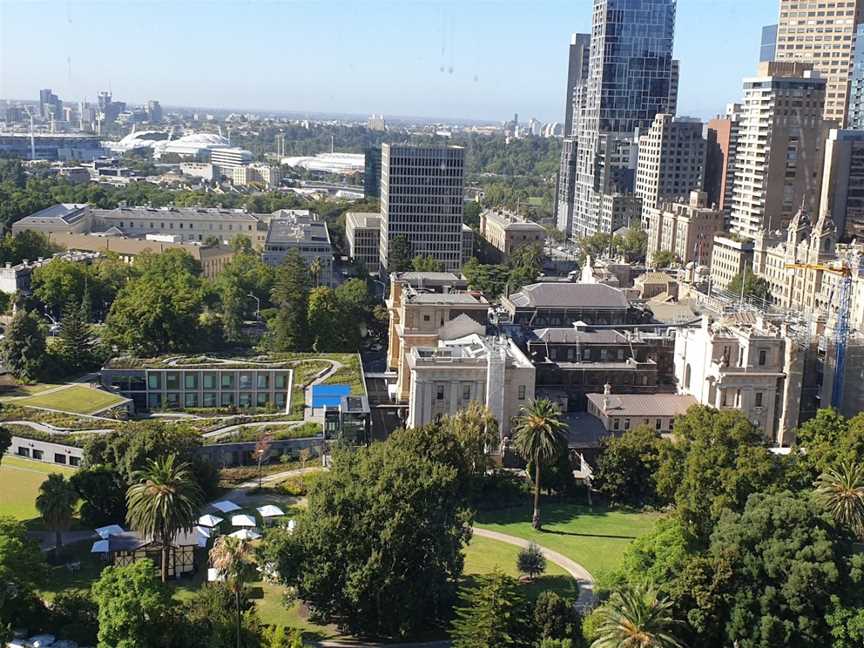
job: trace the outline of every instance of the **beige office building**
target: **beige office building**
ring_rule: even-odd
[[[853,45],[857,26],[864,15],[864,2],[857,0],[781,0],[775,59],[779,61],[792,61],[812,64],[814,70],[827,79],[827,86],[824,113],[826,119],[833,120],[842,126],[846,124],[850,77],[853,61]]]
[[[688,203],[680,202],[667,203],[662,208],[649,211],[648,248],[648,259],[661,251],[671,251],[683,265],[692,261],[700,265],[708,265],[711,260],[714,236],[723,231],[724,213],[718,209],[713,209],[707,205],[707,193],[692,191]]]
[[[546,234],[545,228],[539,224],[525,219],[515,214],[505,211],[489,209],[482,212],[480,216],[480,235],[503,257],[509,256],[514,250],[529,245],[536,245],[541,247],[545,244]]]
[[[363,265],[370,274],[377,274],[379,269],[380,247],[380,222],[381,218],[378,213],[358,212],[347,212],[345,229],[349,250],[349,255],[355,262]]]
[[[824,144],[832,124],[823,120],[822,115],[825,96],[825,80],[813,72],[809,64],[768,62],[760,64],[758,75],[744,80],[744,96],[736,155],[730,224],[732,231],[751,238],[763,229],[773,230],[786,226],[803,201],[811,212],[818,208],[823,162]]]

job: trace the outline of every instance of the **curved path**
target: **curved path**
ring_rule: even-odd
[[[594,578],[591,573],[580,564],[556,551],[540,546],[541,553],[551,562],[557,565],[569,573],[577,582],[579,589],[578,597],[575,606],[581,611],[593,607],[594,601]],[[478,527],[473,527],[474,535],[517,546],[522,548],[526,548],[532,543],[525,539]]]
[[[304,424],[304,421],[269,421],[242,423],[229,426],[201,434],[200,437],[208,439],[215,438],[220,439],[244,428],[248,428],[274,426],[283,426],[287,428],[296,427]]]
[[[20,420],[8,420],[1,423],[5,425],[17,425],[27,427],[42,432],[51,434],[62,435],[91,434],[105,434],[115,431],[111,428],[91,429],[77,429],[61,428],[50,425],[32,421]]]

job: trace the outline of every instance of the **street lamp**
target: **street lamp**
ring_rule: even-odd
[[[260,321],[260,299],[255,295],[250,292],[246,295],[252,298],[256,301],[256,321]]]

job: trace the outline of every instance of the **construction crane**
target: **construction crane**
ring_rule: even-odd
[[[794,263],[796,264],[786,264],[786,269],[798,269],[822,271],[837,275],[841,278],[840,283],[840,299],[834,336],[836,353],[835,362],[834,378],[832,388],[831,405],[838,410],[842,404],[845,373],[846,354],[849,336],[849,325],[853,284],[852,280],[853,274],[852,269],[845,263],[838,267],[821,264]]]

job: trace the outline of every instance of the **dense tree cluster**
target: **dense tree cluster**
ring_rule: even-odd
[[[542,271],[543,265],[543,252],[540,246],[529,245],[519,248],[513,252],[504,264],[494,265],[481,263],[476,257],[472,257],[464,266],[462,270],[472,289],[481,291],[488,299],[493,299],[505,294],[516,292],[524,286],[535,282]]]

